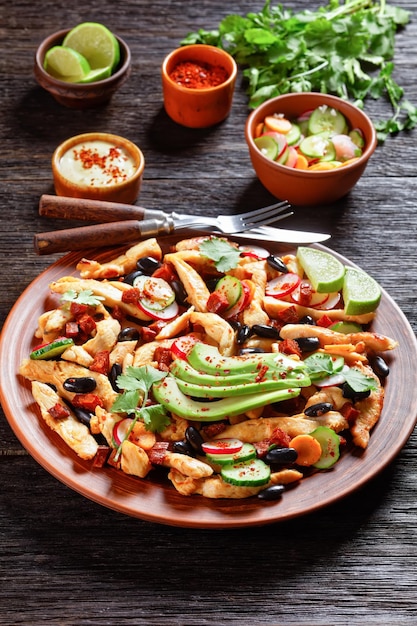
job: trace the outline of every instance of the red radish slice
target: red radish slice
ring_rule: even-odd
[[[179,358],[186,360],[189,353],[194,346],[198,341],[193,335],[185,335],[175,340],[171,346],[171,351],[173,355]]]
[[[156,320],[160,320],[169,321],[175,318],[178,314],[179,310],[179,304],[175,301],[165,308],[159,311],[153,310],[146,306],[146,301],[142,300],[138,300],[138,307],[147,315],[152,319]]]
[[[297,162],[298,155],[297,151],[293,146],[289,146],[289,150],[287,160],[286,159],[285,165],[288,167],[294,168]]]
[[[329,297],[329,293],[319,293],[313,289],[310,282],[306,280],[302,280],[296,288],[291,294],[291,298],[293,302],[302,306],[317,308],[325,303]],[[307,292],[303,291],[307,286]],[[308,295],[308,290],[310,287],[310,292]]]
[[[277,277],[273,279],[267,284],[265,292],[267,296],[272,296],[276,298],[282,298],[286,296],[291,294],[299,285],[301,281],[300,277],[294,273],[288,272]]]
[[[201,447],[206,454],[234,454],[240,451],[243,445],[243,442],[235,438],[225,438],[208,442],[204,442]]]
[[[127,417],[115,423],[112,433],[113,439],[117,447],[125,440],[127,433],[133,422],[133,419]]]
[[[250,257],[262,260],[266,259],[270,256],[270,252],[264,248],[257,246],[251,246],[247,245],[245,246],[239,246],[239,250],[242,256],[246,257]]]
[[[336,307],[339,303],[341,299],[341,294],[338,292],[335,292],[328,294],[328,297],[324,303],[320,305],[317,305],[315,308],[319,310],[330,310]],[[321,294],[324,295],[326,294]]]

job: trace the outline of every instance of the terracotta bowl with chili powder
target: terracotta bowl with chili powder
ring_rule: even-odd
[[[203,128],[212,126],[221,122],[228,116],[232,105],[237,72],[237,67],[233,57],[223,50],[214,46],[202,44],[194,44],[179,48],[171,52],[164,60],[162,67],[162,81],[164,104],[167,113],[172,120],[181,125],[191,128]]]
[[[133,204],[139,195],[145,164],[144,156],[140,149],[132,142],[122,137],[108,133],[92,132],[74,136],[66,140],[57,147],[52,156],[52,170],[56,195],[78,198]]]
[[[313,92],[285,94],[269,100],[258,106],[248,117],[245,128],[245,136],[252,164],[259,179],[265,188],[278,199],[286,199],[294,205],[314,205],[329,204],[343,197],[354,187],[361,177],[377,145],[376,133],[372,122],[366,114],[353,104],[336,96]],[[360,157],[339,167],[318,171],[289,167],[267,157],[257,146],[254,140],[259,124],[263,123],[266,117],[279,113],[291,121],[325,104],[343,114],[350,129],[359,129],[363,135],[364,147]]]
[[[57,102],[69,108],[78,109],[87,109],[106,104],[129,77],[131,73],[131,53],[126,41],[115,35],[120,47],[120,62],[109,78],[89,83],[72,83],[59,80],[49,74],[44,68],[44,62],[45,56],[49,49],[62,43],[70,29],[55,32],[43,40],[36,51],[34,63],[34,74],[38,84],[51,94]]]

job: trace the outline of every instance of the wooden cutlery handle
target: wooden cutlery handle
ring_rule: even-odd
[[[46,194],[41,196],[39,203],[39,214],[43,216],[57,218],[79,220],[102,222],[112,222],[124,220],[137,220],[161,217],[161,211],[154,211],[132,205],[104,201],[49,195]]]
[[[41,255],[91,248],[97,248],[137,242],[142,238],[170,233],[173,229],[173,221],[168,219],[154,219],[145,221],[130,220],[101,224],[41,233],[34,236],[34,247],[36,252]]]

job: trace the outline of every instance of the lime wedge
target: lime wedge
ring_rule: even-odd
[[[61,46],[54,46],[46,53],[44,61],[44,69],[52,76],[60,80],[68,82],[80,82],[90,71],[90,66],[87,60],[81,54],[74,50]]]
[[[101,80],[108,78],[111,74],[111,68],[109,65],[108,67],[95,69],[90,71],[80,82],[83,83],[89,83]]]
[[[297,257],[303,269],[315,290],[320,293],[329,293],[336,292],[342,289],[344,283],[345,267],[341,262],[329,253],[312,248],[300,246],[297,251]]]
[[[113,72],[120,59],[120,49],[119,44],[116,38],[109,29],[100,23],[90,22],[84,22],[73,28],[66,36],[62,45],[72,48],[84,56],[88,61],[92,70],[101,68],[110,67]]]
[[[360,315],[372,312],[378,307],[381,297],[381,289],[376,281],[365,272],[359,269],[347,267],[346,270],[343,292],[345,311],[346,315]]]

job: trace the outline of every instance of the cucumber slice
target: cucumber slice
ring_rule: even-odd
[[[299,125],[293,122],[290,130],[286,135],[287,144],[290,146],[294,146],[300,140],[301,136],[301,130]]]
[[[234,464],[243,462],[251,460],[256,458],[256,450],[253,444],[249,443],[244,443],[242,447],[238,452],[231,454],[211,454],[207,453],[206,456],[209,461],[215,464],[222,465]]]
[[[310,135],[302,140],[299,147],[300,151],[306,156],[311,159],[317,159],[329,161],[333,161],[335,159],[336,153],[334,145],[325,134],[321,133],[322,134]]]
[[[310,117],[308,126],[310,135],[316,135],[324,132],[329,137],[335,134],[342,134],[346,132],[347,128],[347,123],[343,114],[335,109],[326,105],[322,105],[314,110]]]
[[[328,469],[334,465],[340,457],[340,437],[331,429],[324,426],[320,426],[309,434],[313,437],[320,443],[322,450],[322,454],[319,460],[312,466],[318,469]]]
[[[274,160],[277,158],[279,150],[277,142],[273,138],[272,136],[268,135],[264,135],[254,139],[254,142],[260,151],[269,159]]]
[[[252,487],[265,485],[269,482],[271,471],[269,466],[260,459],[253,459],[253,460],[241,462],[236,464],[228,464],[221,468],[221,475],[224,481],[237,486],[247,486]]]
[[[237,278],[230,275],[226,275],[217,282],[215,291],[220,293],[225,296],[229,304],[226,310],[228,310],[236,304],[242,295],[243,290],[241,281]]]
[[[346,334],[362,332],[362,326],[354,322],[339,321],[331,325],[328,329],[341,333]]]
[[[39,347],[32,351],[30,355],[30,359],[35,360],[42,360],[51,359],[60,356],[68,347],[73,345],[74,343],[73,339],[69,338],[62,337],[48,344]]]

